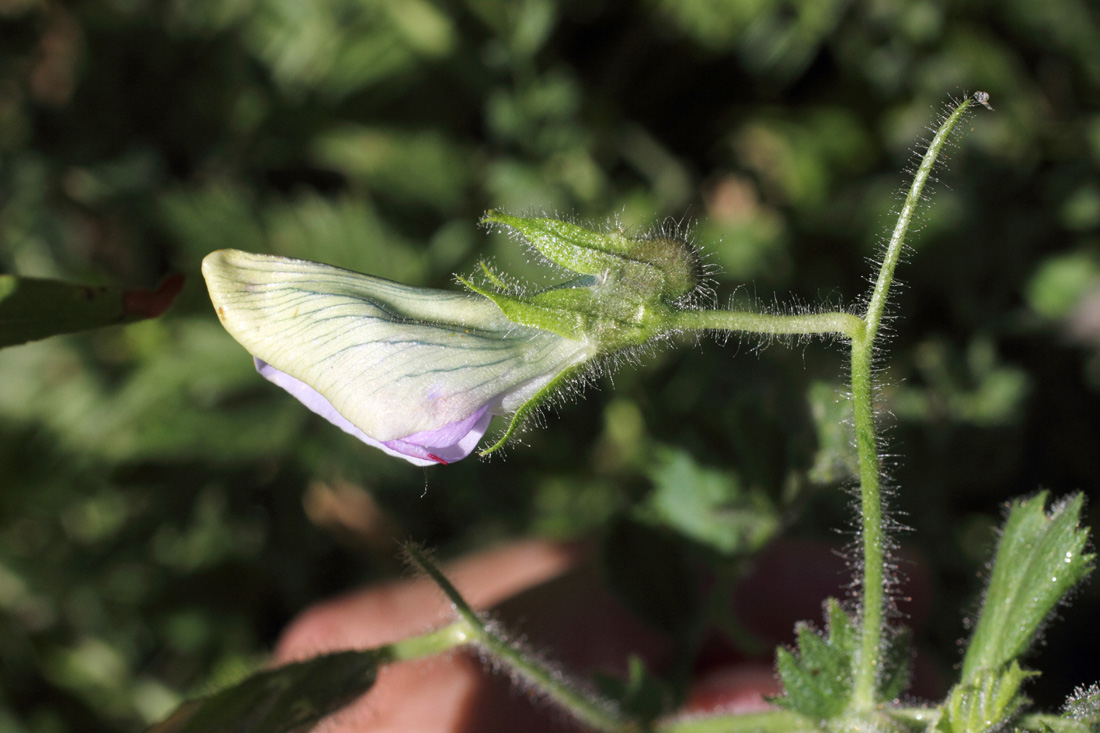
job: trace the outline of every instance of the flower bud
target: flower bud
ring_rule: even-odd
[[[700,268],[697,253],[686,243],[669,237],[629,238],[619,231],[601,232],[550,218],[524,218],[490,212],[482,221],[510,229],[555,264],[582,276],[535,294],[517,294],[481,286],[462,280],[470,289],[492,300],[513,321],[591,343],[599,355],[642,345],[673,330],[673,313],[684,299],[698,287]]]
[[[578,275],[565,283],[529,295],[511,292],[485,267],[489,288],[463,280],[471,292],[457,293],[411,287],[317,263],[223,249],[206,256],[202,267],[212,301],[225,329],[253,355],[258,372],[293,395],[313,411],[364,442],[419,465],[453,462],[473,452],[495,414],[512,416],[507,432],[486,453],[499,448],[525,417],[603,356],[639,346],[674,330],[674,311],[698,285],[699,261],[690,245],[669,237],[631,239],[620,232],[600,232],[553,219],[512,217],[491,212],[484,221],[513,229],[552,262]]]
[[[493,415],[514,415],[511,430],[520,419],[589,362],[595,353],[590,343],[512,322],[494,303],[479,295],[417,288],[313,262],[222,249],[205,257],[202,268],[215,309],[225,329],[253,355],[259,374],[291,393],[310,409],[364,442],[418,465],[453,462],[467,456],[481,440]]]

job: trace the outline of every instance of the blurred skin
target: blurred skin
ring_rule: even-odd
[[[475,554],[445,567],[446,574],[475,608],[487,609],[515,636],[582,680],[597,671],[623,676],[630,655],[639,655],[656,671],[672,659],[672,642],[633,617],[602,587],[589,550],[582,546],[528,540]],[[383,668],[374,687],[365,696],[316,727],[322,732],[465,733],[519,730],[529,733],[585,730],[529,690],[516,687],[506,675],[490,673],[471,652],[455,652],[431,658],[394,664]],[[336,649],[372,647],[405,638],[445,624],[454,616],[442,594],[426,579],[419,578],[374,586],[310,607],[286,629],[275,651],[275,662],[289,662]],[[768,646],[790,641],[794,622],[801,618],[819,620],[822,599],[831,594],[842,596],[848,577],[844,562],[824,544],[783,544],[762,555],[738,590],[735,606],[739,620]],[[708,655],[697,674],[683,712],[767,710],[763,696],[777,694],[770,647],[763,657],[747,658],[722,643],[707,644]]]

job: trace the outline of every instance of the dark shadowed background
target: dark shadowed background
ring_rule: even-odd
[[[163,717],[185,696],[234,679],[261,662],[283,624],[309,603],[399,570],[398,539],[422,540],[446,557],[513,536],[604,536],[611,550],[650,530],[698,560],[740,552],[781,515],[791,533],[846,543],[851,520],[848,445],[841,427],[844,351],[836,345],[666,347],[551,412],[502,457],[422,471],[356,443],[256,376],[247,354],[220,328],[197,268],[205,253],[224,246],[315,259],[415,284],[450,288],[483,257],[538,284],[549,282],[513,243],[476,226],[484,209],[558,213],[644,232],[661,224],[689,232],[716,268],[718,300],[770,308],[859,303],[919,141],[949,98],[983,89],[997,111],[976,113],[953,148],[903,265],[881,377],[897,521],[916,530],[898,537],[933,579],[918,637],[922,654],[949,679],[1004,500],[1043,489],[1096,493],[1100,466],[1100,12],[1086,0],[974,2],[646,0],[313,0],[0,0],[0,271],[125,287],[150,287],[173,271],[189,277],[177,304],[159,320],[0,350],[0,732],[136,729]],[[1048,709],[1100,673],[1095,583],[1053,622],[1031,664],[1044,675],[1027,689]],[[708,521],[727,503],[753,506],[735,547]],[[634,577],[639,595],[660,595]]]

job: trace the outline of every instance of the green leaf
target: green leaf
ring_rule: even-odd
[[[238,684],[207,697],[185,703],[166,720],[152,727],[147,733],[235,733],[239,731],[254,733],[294,733],[307,731],[321,718],[341,708],[369,689],[375,682],[379,665],[389,660],[389,654],[377,650],[338,652],[258,673]]]
[[[1039,673],[1025,671],[1014,661],[997,669],[983,669],[952,688],[944,705],[943,715],[934,728],[944,733],[979,733],[999,728],[1022,708],[1029,701],[1018,692],[1024,680]]]
[[[806,622],[800,622],[796,627],[798,655],[782,648],[777,651],[777,667],[786,694],[774,701],[779,705],[813,719],[829,719],[838,717],[846,711],[853,689],[853,658],[858,648],[858,638],[852,621],[835,598],[826,600],[826,615],[827,633],[823,635]]]
[[[175,275],[165,279],[156,290],[125,290],[100,286],[94,287],[59,281],[0,274],[0,348],[63,334],[134,322],[158,316],[170,306],[183,284],[183,275]]]
[[[859,647],[858,629],[836,599],[828,598],[825,607],[827,632],[823,635],[804,621],[796,626],[798,645],[797,655],[786,649],[778,649],[777,666],[786,694],[774,701],[780,706],[817,720],[835,719],[847,714],[854,686],[854,663]],[[900,696],[908,683],[910,634],[908,629],[899,629],[886,639],[883,652],[882,673],[876,685],[876,699],[891,700]]]
[[[1028,700],[1019,692],[1023,681],[1039,673],[1024,671],[1016,660],[1025,652],[1052,609],[1092,568],[1094,555],[1082,553],[1089,531],[1078,526],[1084,495],[1077,494],[1055,504],[1048,514],[1045,510],[1047,493],[1041,492],[1032,498],[1013,502],[999,541],[991,579],[975,631],[964,659],[961,682],[951,690],[936,729],[948,733],[966,733],[990,730],[1003,724],[1017,714]],[[1064,729],[1062,725],[1053,726],[1045,720],[1035,720],[1035,730]]]
[[[636,513],[639,518],[650,524],[668,527],[696,543],[722,556],[746,554],[759,550],[779,530],[780,516],[764,491],[745,490],[736,474],[699,465],[686,451],[661,446],[656,452],[655,466],[648,472],[656,487]]]
[[[983,670],[998,670],[1022,655],[1030,645],[1046,617],[1067,592],[1091,571],[1095,555],[1083,552],[1089,530],[1078,525],[1084,495],[1077,494],[1053,505],[1049,514],[1045,512],[1047,493],[1042,492],[1032,498],[1013,502],[999,541],[992,574],[976,628],[963,661],[962,684],[974,684]]]
[[[1066,701],[1061,715],[1049,713],[1035,713],[1022,716],[1013,723],[1013,728],[1022,731],[1035,731],[1039,733],[1097,733],[1100,729],[1100,687],[1095,683],[1087,687],[1081,685]]]

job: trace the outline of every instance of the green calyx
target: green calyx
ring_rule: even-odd
[[[700,267],[698,255],[689,244],[671,237],[632,238],[619,231],[599,231],[549,218],[524,218],[489,211],[481,223],[502,226],[523,239],[551,262],[579,276],[564,283],[532,294],[506,292],[502,282],[483,264],[482,269],[492,287],[483,287],[461,279],[468,288],[492,300],[508,318],[523,325],[544,329],[568,338],[593,342],[598,352],[604,354],[641,344],[676,329],[674,315],[682,301],[698,287]]]

